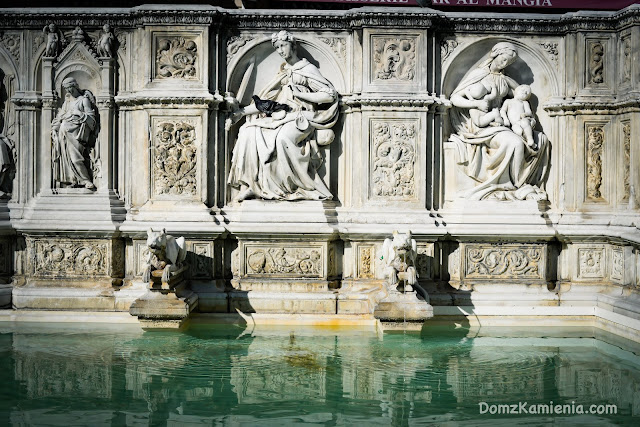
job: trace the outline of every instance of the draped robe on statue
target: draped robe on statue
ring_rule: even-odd
[[[283,64],[277,75],[258,95],[261,99],[271,100],[290,106],[292,110],[280,119],[255,115],[247,116],[245,124],[241,126],[233,153],[231,169],[228,184],[235,188],[245,186],[252,190],[257,197],[264,199],[293,200],[320,200],[333,198],[331,193],[317,173],[318,168],[322,165],[323,159],[318,145],[329,144],[333,138],[331,127],[337,122],[339,110],[337,94],[332,84],[320,74],[319,69],[304,58],[293,65]],[[323,104],[316,104],[303,101],[292,96],[294,89],[300,92],[324,92],[331,95],[333,101]]]
[[[535,131],[534,138],[536,145],[535,149],[528,147],[524,139],[505,126],[493,126],[479,127],[471,120],[469,109],[454,107],[450,112],[451,124],[454,132],[449,139],[456,144],[460,164],[465,165],[467,175],[480,183],[464,195],[469,199],[478,200],[490,197],[511,200],[523,200],[528,199],[537,200],[546,199],[546,194],[540,187],[546,177],[549,164],[549,141],[544,133]],[[487,66],[472,71],[451,94],[463,94],[468,87],[480,82],[488,88],[496,88],[497,97],[489,102],[489,110],[501,107],[503,100],[513,88],[517,87],[517,82],[504,74],[490,71]]]
[[[66,99],[58,114],[52,122],[53,160],[54,169],[53,173],[54,181],[62,184],[73,185],[82,185],[93,180],[87,168],[87,158],[86,153],[99,128],[95,110],[87,95],[81,95],[76,98],[67,93]]]

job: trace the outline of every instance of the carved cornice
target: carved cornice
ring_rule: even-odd
[[[42,107],[43,102],[41,97],[17,97],[15,96],[10,99],[16,107],[21,108],[27,109],[32,108],[34,109]]]
[[[596,100],[585,100],[565,99],[549,103],[543,106],[544,110],[552,117],[557,116],[580,115],[611,115],[632,112],[640,112],[640,98],[628,99],[618,100],[611,102]]]
[[[142,108],[159,106],[173,108],[183,108],[187,106],[203,107],[216,109],[220,103],[224,101],[223,97],[216,93],[210,97],[170,96],[157,96],[137,95],[133,96],[129,95],[114,97],[117,106],[121,108],[134,107],[138,107]]]
[[[60,28],[80,25],[84,27],[100,27],[106,23],[120,28],[141,26],[147,24],[172,25],[210,25],[251,29],[350,29],[367,27],[410,28],[432,28],[444,31],[469,32],[491,34],[520,33],[561,34],[577,30],[594,31],[618,31],[629,26],[640,24],[640,7],[632,6],[620,11],[606,11],[587,14],[583,12],[544,15],[506,14],[496,21],[492,14],[478,13],[471,17],[425,8],[417,10],[403,10],[379,7],[367,7],[343,11],[327,11],[305,10],[295,11],[269,10],[227,10],[211,6],[167,7],[158,6],[127,8],[105,8],[80,12],[62,9],[41,9],[35,12],[24,9],[5,9],[0,20],[0,27],[11,28],[40,28],[50,22],[55,22]]]
[[[431,111],[443,112],[452,107],[451,101],[443,97],[430,96],[419,98],[402,98],[372,97],[352,95],[354,96],[346,96],[342,98],[341,103],[346,112],[351,110],[375,108],[378,109],[383,109],[387,108],[397,110],[423,110],[427,109]]]

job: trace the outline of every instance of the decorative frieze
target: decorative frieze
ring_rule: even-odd
[[[157,196],[164,195],[194,197],[197,193],[197,161],[198,153],[196,127],[196,120],[192,118],[154,118],[154,126],[152,180],[153,194]]]
[[[417,37],[387,37],[375,36],[372,38],[373,46],[373,80],[411,82],[416,79],[416,51]]]
[[[631,126],[630,122],[623,122],[622,126],[623,140],[623,201],[628,201],[630,196],[631,179],[630,168],[631,161],[630,159],[631,137]]]
[[[418,121],[378,120],[371,120],[371,133],[372,137],[371,152],[371,187],[372,197],[397,199],[402,200],[415,199],[416,195],[415,172]]]
[[[86,278],[107,276],[120,277],[124,274],[124,250],[122,242],[109,240],[99,240],[70,238],[66,239],[36,239],[28,238],[27,243],[27,248],[32,265],[34,276],[41,277]]]
[[[375,272],[375,247],[367,245],[358,245],[358,262],[357,269],[358,267],[357,278],[370,279],[374,278]]]
[[[599,247],[595,248],[578,248],[578,270],[580,278],[588,278],[601,279],[605,277],[605,247]]]
[[[493,279],[492,278],[544,279],[544,272],[541,264],[544,248],[539,245],[502,245],[481,244],[465,246],[465,278]]]
[[[157,40],[156,55],[156,70],[155,77],[159,79],[170,78],[193,79],[197,77],[197,69],[196,62],[198,58],[197,46],[195,41],[191,39],[183,37],[174,37],[172,38],[162,38]]]
[[[587,58],[588,62],[587,67],[587,80],[589,84],[599,85],[604,83],[604,55],[605,53],[604,46],[601,41],[595,40],[591,40],[587,42]]]
[[[587,147],[586,151],[587,179],[587,198],[596,201],[603,200],[601,189],[602,183],[602,163],[604,136],[604,127],[601,125],[589,125],[587,128]]]
[[[255,276],[262,277],[269,276],[292,277],[323,277],[323,251],[321,247],[307,246],[297,246],[283,245],[281,246],[267,246],[263,247],[251,246],[245,247],[245,268],[248,276]]]

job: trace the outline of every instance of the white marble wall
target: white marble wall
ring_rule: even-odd
[[[588,292],[591,304],[623,287],[630,301],[636,301],[640,274],[637,189],[640,185],[637,169],[640,89],[640,8],[632,6],[622,11],[558,15],[460,16],[428,9],[368,8],[319,14],[315,11],[279,12],[208,7],[186,9],[145,7],[104,11],[5,10],[0,19],[0,68],[3,74],[3,136],[15,146],[15,156],[5,169],[14,171],[10,196],[0,201],[3,265],[2,280],[13,285],[0,285],[0,302],[26,308],[72,308],[80,300],[100,297],[100,303],[86,303],[82,308],[117,309],[121,280],[125,288],[139,276],[142,244],[147,227],[166,227],[169,233],[186,236],[195,265],[191,277],[204,311],[226,311],[228,292],[285,292],[286,283],[306,282],[291,300],[306,301],[309,286],[331,295],[328,311],[365,312],[368,291],[383,284],[379,248],[393,230],[410,230],[418,242],[420,282],[428,289],[433,305],[501,306],[528,289],[527,305],[561,305],[580,292]],[[238,191],[227,185],[240,126],[224,127],[230,111],[247,104],[275,75],[283,61],[271,45],[273,32],[287,28],[297,39],[297,53],[310,61],[341,95],[334,141],[320,148],[318,175],[334,197],[321,201],[235,201]],[[496,45],[507,42],[517,50],[517,60],[497,72],[531,87],[535,130],[548,136],[550,146],[548,172],[536,187],[543,200],[471,200],[463,194],[478,185],[460,164],[451,119],[456,108],[455,88],[487,59]],[[101,126],[95,147],[102,168],[96,191],[57,190],[52,179],[51,123],[63,100],[61,81],[75,75],[81,87],[95,93]],[[87,266],[71,264],[46,274],[37,264],[38,242],[54,238],[73,255],[95,243],[109,246],[104,263],[112,268],[99,274]],[[319,247],[318,273],[286,276],[252,270],[250,248],[286,252],[279,260]],[[112,25],[114,58],[99,56],[104,23]],[[51,56],[46,56],[49,34],[42,27],[55,22],[60,42]],[[237,106],[230,101],[240,92]]]

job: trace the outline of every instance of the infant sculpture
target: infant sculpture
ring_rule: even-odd
[[[147,245],[149,253],[147,260],[147,265],[143,274],[143,282],[148,283],[151,281],[151,272],[157,270],[163,270],[162,277],[162,282],[165,283],[169,282],[172,272],[178,271],[181,268],[186,257],[186,246],[184,237],[176,238],[167,234],[165,229],[154,232],[150,227],[147,232]]]
[[[389,289],[396,289],[402,292],[409,292],[413,291],[413,286],[417,284],[418,275],[415,267],[417,256],[417,244],[415,239],[413,239],[410,231],[404,234],[394,231],[393,234],[393,239],[387,238],[384,242],[382,252],[383,254],[381,259],[385,262],[385,275]]]

